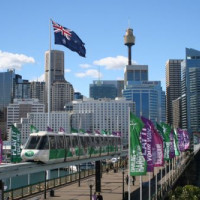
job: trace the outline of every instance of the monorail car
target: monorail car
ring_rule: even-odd
[[[22,149],[21,156],[24,161],[33,161],[47,163],[61,162],[66,161],[84,158],[88,158],[95,157],[103,155],[111,155],[121,151],[121,138],[118,136],[102,135],[94,134],[96,135],[88,134],[81,134],[77,133],[69,134],[61,132],[57,133],[49,132],[45,131],[41,131],[37,133],[32,133],[26,143],[24,148]]]

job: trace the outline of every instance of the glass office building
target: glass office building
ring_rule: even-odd
[[[90,84],[89,93],[90,91],[90,98],[94,98],[96,100],[102,98],[106,98],[115,99],[117,96],[117,87],[113,84],[107,84],[109,83],[104,84],[104,82],[100,81],[94,81],[93,84]]]
[[[165,122],[166,120],[166,106],[165,93],[162,89],[160,81],[148,81],[148,66],[146,65],[139,65],[133,66],[135,65],[127,66],[126,65],[125,72],[125,88],[123,91],[123,96],[128,100],[135,102],[135,110],[136,116],[140,117],[141,116],[145,117],[149,119],[153,122]]]
[[[1,84],[0,91],[0,109],[2,112],[3,108],[4,108],[8,106],[12,101],[14,92],[13,89],[14,89],[13,86],[15,75],[15,74],[14,70],[9,70],[6,72],[1,72],[0,75],[0,86]]]
[[[200,132],[200,51],[193,49],[186,48],[186,57],[181,66],[181,72],[182,92],[181,90],[182,96],[182,124],[183,128],[187,128],[190,133],[199,132]]]

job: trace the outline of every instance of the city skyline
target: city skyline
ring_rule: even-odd
[[[123,42],[123,37],[128,27],[133,28],[133,33],[136,38],[136,43],[132,48],[132,60],[138,64],[149,66],[149,80],[156,81],[160,80],[165,91],[165,64],[168,59],[185,59],[185,48],[189,48],[200,49],[198,38],[200,30],[196,24],[196,20],[200,16],[198,9],[200,2],[196,1],[192,3],[185,1],[175,1],[161,2],[157,0],[150,2],[140,1],[140,2],[128,0],[124,1],[113,1],[115,0],[94,2],[87,0],[83,2],[79,1],[71,2],[57,1],[56,4],[48,1],[23,1],[18,2],[5,1],[1,3],[0,13],[1,19],[1,25],[5,30],[1,32],[0,43],[0,72],[5,71],[10,68],[16,68],[16,73],[22,75],[23,79],[34,80],[39,80],[44,73],[45,53],[49,47],[49,20],[51,18],[58,23],[76,32],[85,44],[86,50],[86,58],[82,58],[76,53],[71,51],[63,46],[58,45],[54,45],[54,36],[52,26],[51,31],[52,38],[51,43],[53,49],[64,51],[65,57],[65,79],[73,85],[75,90],[80,92],[87,97],[89,96],[89,84],[98,79],[98,71],[100,66],[101,79],[106,80],[114,80],[123,79],[125,65],[128,65],[127,56],[128,58],[127,48]]]

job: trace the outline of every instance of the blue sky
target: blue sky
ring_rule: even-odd
[[[44,57],[45,51],[49,49],[49,19],[51,18],[58,23],[76,32],[85,44],[86,50],[86,58],[81,57],[76,53],[71,51],[63,46],[53,44],[54,40],[53,30],[51,27],[52,39],[52,49],[57,49],[65,52],[65,78],[73,85],[75,90],[80,92],[86,96],[89,96],[89,84],[98,79],[98,70],[100,66],[101,79],[106,80],[111,80],[122,79],[124,74],[124,68],[127,63],[127,49],[123,42],[123,37],[129,25],[133,28],[136,39],[136,43],[132,50],[132,59],[138,64],[145,64],[149,66],[149,80],[161,80],[164,91],[165,89],[165,64],[168,59],[179,59],[185,57],[185,47],[200,50],[200,27],[198,22],[200,18],[200,0],[194,0],[134,0],[75,0],[71,1],[67,0],[21,0],[15,1],[7,0],[0,3],[0,23],[1,27],[0,38],[0,71],[5,71],[9,68],[16,68],[16,73],[22,75],[23,79],[34,80],[38,79],[41,80],[44,73]]]

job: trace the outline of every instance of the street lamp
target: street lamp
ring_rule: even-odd
[[[90,189],[90,200],[92,200],[92,188],[94,184],[94,180],[93,179],[89,179],[87,182]]]
[[[122,168],[122,200],[124,200],[124,177],[125,171],[124,173],[124,168],[122,166],[121,170]]]

